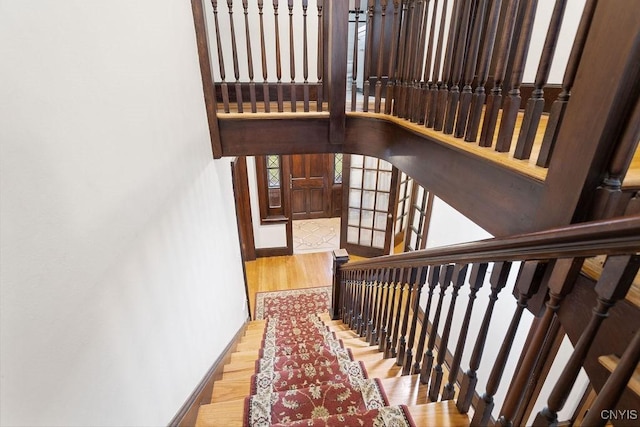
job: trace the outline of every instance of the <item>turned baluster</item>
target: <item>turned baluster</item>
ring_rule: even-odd
[[[381,13],[380,36],[379,41],[380,51],[378,52],[378,56],[376,76],[375,95],[374,108],[375,113],[380,113],[381,109],[382,81],[383,64],[384,50],[385,24],[386,20],[386,11],[388,3],[388,0],[381,0]]]
[[[433,49],[435,41],[435,31],[437,16],[438,0],[434,0],[433,5],[427,50],[425,58],[423,81],[423,85],[421,89],[420,100],[420,115],[417,123],[427,125],[428,106],[430,102],[430,88],[436,82],[432,77],[435,73],[435,66],[432,72]]]
[[[447,38],[447,42],[446,51],[444,59],[442,84],[440,85],[437,97],[435,122],[433,130],[442,131],[444,127],[444,121],[449,90],[449,85],[452,79],[452,64],[454,59],[455,41],[460,24],[463,2],[462,0],[455,0],[452,15],[449,24],[449,30]]]
[[[360,14],[361,0],[355,0],[354,3],[355,23],[354,28],[354,41],[352,61],[351,86],[351,104],[350,111],[356,111],[357,95],[357,79],[358,57],[359,33],[359,24]]]
[[[384,358],[390,358],[391,356],[392,339],[393,327],[395,316],[395,312],[398,305],[396,301],[398,292],[397,291],[398,285],[397,278],[401,274],[401,270],[395,269],[393,270],[392,279],[390,285],[392,288],[392,295],[390,303],[390,309],[387,327],[386,328],[386,334],[383,351],[384,351]]]
[[[446,265],[441,273],[439,277],[440,290],[438,302],[435,313],[427,346],[427,349],[424,354],[420,374],[420,380],[422,384],[427,384],[429,381],[432,369],[434,359],[433,352],[435,346],[444,298],[447,289],[451,281],[454,265]],[[429,319],[425,319],[426,322]],[[442,350],[446,352],[446,349]]]
[[[526,2],[523,21],[522,25],[519,29],[521,34],[517,44],[510,82],[510,89],[504,103],[499,132],[495,150],[499,152],[509,152],[514,132],[516,122],[521,103],[520,90],[524,73],[524,68],[531,40],[531,36],[537,7],[537,0],[530,0]]]
[[[479,0],[473,23],[468,49],[465,60],[464,79],[464,85],[460,97],[460,101],[454,134],[455,138],[460,138],[465,135],[465,131],[469,118],[469,113],[473,96],[472,84],[475,77],[480,45],[485,18],[485,14],[488,4],[488,0]]]
[[[376,0],[369,0],[367,9],[366,40],[365,55],[363,91],[363,111],[368,113],[369,106],[370,84],[370,80],[373,45],[373,25],[374,11]]]
[[[415,355],[419,355],[415,359],[412,370],[412,374],[420,374],[421,361],[419,356],[423,354],[425,341],[426,341],[426,335],[428,331],[428,323],[434,290],[438,283],[440,271],[440,266],[432,266],[429,270],[428,282],[429,284],[428,296],[426,306],[422,323],[422,327]]]
[[[541,359],[544,345],[549,336],[553,320],[560,307],[560,303],[571,290],[579,274],[583,263],[583,259],[557,259],[551,269],[551,273],[547,281],[549,292],[549,299],[546,303],[546,309],[536,329],[530,343],[525,350],[525,355],[518,369],[515,373],[507,394],[497,422],[503,426],[512,426],[518,410],[521,404],[527,385],[531,383],[531,379],[536,365],[538,365]],[[532,276],[532,280],[536,280],[534,276],[538,276],[542,274],[540,270],[544,269],[545,265],[535,262],[527,262],[524,266],[520,276],[527,275]]]
[[[266,49],[264,28],[263,9],[263,0],[258,0],[257,4],[258,4],[260,32],[261,59],[263,82],[263,99],[265,112],[270,112],[270,99],[269,94],[268,73],[267,68]]]
[[[351,270],[349,273],[349,302],[348,311],[345,315],[345,320],[343,321],[351,327],[355,303],[355,294],[356,290],[355,275],[355,271]]]
[[[460,413],[467,413],[471,405],[472,398],[474,395],[477,382],[477,371],[480,365],[485,345],[494,307],[500,292],[506,284],[511,266],[511,262],[496,262],[493,266],[493,270],[490,277],[491,289],[489,300],[477,338],[474,347],[470,361],[470,367],[463,377],[458,399],[456,403],[456,407]]]
[[[456,382],[458,372],[460,368],[461,361],[465,346],[473,308],[477,293],[484,283],[486,272],[488,267],[488,263],[477,263],[472,266],[469,280],[470,286],[470,292],[464,319],[461,328],[455,352],[449,372],[448,380],[443,389],[441,400],[449,400],[453,399],[455,392],[454,386]]]
[[[387,268],[385,275],[385,281],[387,285],[387,289],[384,316],[380,330],[379,342],[378,347],[378,351],[383,352],[386,348],[386,342],[388,335],[389,328],[388,324],[390,323],[392,317],[395,292],[394,279],[395,281],[395,269],[391,270]]]
[[[485,86],[488,77],[496,36],[502,3],[502,0],[494,0],[491,6],[484,35],[484,43],[478,66],[476,79],[477,85],[472,97],[467,126],[464,139],[468,142],[475,142],[477,138],[485,100],[486,96]]]
[[[597,295],[597,301],[590,320],[580,337],[569,360],[566,364],[552,391],[549,396],[546,407],[538,413],[533,423],[536,427],[541,426],[558,425],[557,413],[563,408],[566,401],[589,351],[601,324],[608,315],[609,310],[620,299],[625,297],[640,267],[640,256],[636,255],[608,256],[600,277],[595,286],[595,291]]]
[[[397,356],[395,345],[397,341],[398,332],[402,309],[402,305],[404,294],[404,282],[405,284],[404,275],[407,273],[403,267],[399,271],[396,282],[396,288],[397,298],[395,304],[394,319],[393,317],[387,340],[387,346],[385,350],[385,358],[391,358]]]
[[[403,274],[401,274],[400,287],[400,293],[398,303],[398,309],[396,316],[391,343],[392,341],[391,352],[391,357],[397,357],[398,352],[398,348],[397,344],[400,336],[400,329],[402,326],[402,321],[405,316],[406,308],[404,311],[402,308],[410,297],[411,287],[409,277],[412,273],[412,269],[403,269]]]
[[[640,328],[635,334],[622,356],[615,370],[608,379],[595,400],[582,422],[583,426],[605,426],[608,420],[601,415],[603,411],[613,409],[627,387],[628,382],[634,374],[636,368],[640,360]]]
[[[429,102],[426,117],[426,127],[433,128],[435,124],[438,95],[440,85],[442,85],[441,72],[441,64],[444,39],[444,31],[446,20],[447,4],[449,0],[444,0],[443,2],[439,28],[433,71],[433,77],[429,97]]]
[[[629,202],[623,201],[622,183],[627,172],[632,162],[640,140],[640,99],[637,99],[635,106],[626,126],[619,141],[616,146],[607,170],[606,176],[596,192],[592,217],[599,218],[609,218],[617,216],[623,216]]]
[[[543,167],[548,167],[570,96],[577,70],[584,48],[586,40],[591,24],[593,16],[598,0],[587,0],[585,4],[581,19],[571,51],[563,79],[562,86],[562,90],[558,97],[554,102],[551,108],[547,125],[536,164]]]
[[[502,101],[502,85],[506,72],[507,60],[509,55],[518,8],[519,0],[507,1],[507,3],[502,30],[498,41],[496,52],[497,59],[494,72],[494,85],[489,95],[486,100],[485,112],[479,145],[483,147],[491,147],[493,142],[497,120]]]
[[[377,269],[375,275],[375,296],[373,304],[373,316],[371,320],[371,325],[368,331],[367,336],[367,340],[371,346],[376,345],[377,343],[377,326],[379,323],[379,319],[381,315],[381,308],[383,301],[383,279],[382,275],[383,273],[381,269]]]
[[[453,63],[452,76],[452,85],[448,95],[447,105],[445,113],[445,120],[443,130],[444,134],[451,134],[453,133],[456,114],[458,109],[458,104],[460,97],[460,82],[462,78],[463,69],[463,65],[465,61],[471,62],[471,58],[467,58],[467,35],[472,24],[471,19],[471,12],[474,5],[475,1],[471,0],[467,0],[463,6],[457,33],[457,38],[455,41],[455,58],[452,59]]]
[[[537,262],[525,262],[521,267],[516,284],[518,295],[517,306],[493,367],[488,380],[485,393],[483,394],[475,411],[471,424],[474,425],[488,425],[494,405],[494,397],[500,384],[504,371],[517,331],[522,315],[528,304],[529,299],[536,293],[539,288],[544,271]]]
[[[342,322],[346,324],[346,313],[348,309],[349,303],[349,272],[342,271],[340,272],[341,278],[341,283],[343,287],[342,291],[341,312],[341,316]]]
[[[533,92],[527,102],[514,154],[514,157],[518,159],[527,159],[530,157],[536,134],[544,107],[544,86],[547,82],[560,31],[563,18],[566,7],[567,0],[557,0],[553,12],[544,44],[534,84]]]
[[[239,113],[243,113],[243,108],[242,93],[241,84],[239,78],[240,74],[239,67],[237,45],[236,41],[234,24],[233,13],[233,0],[227,0],[228,11],[229,17],[231,38],[232,48],[232,53],[234,73],[235,81],[235,90],[237,107]]]
[[[249,86],[251,109],[252,114],[257,112],[256,97],[253,63],[251,45],[249,28],[248,11],[248,0],[242,0],[243,9],[244,13],[245,35],[246,43],[246,50],[248,63]]]
[[[289,46],[290,68],[290,75],[291,79],[290,88],[290,102],[292,112],[296,112],[297,100],[296,95],[295,72],[295,47],[294,40],[293,17],[293,0],[288,0],[289,24]]]
[[[278,0],[273,0],[274,16],[275,39],[276,57],[276,72],[277,82],[276,84],[277,94],[278,112],[284,112],[283,88],[282,83],[281,52],[280,43],[279,18],[278,7],[279,7]]]
[[[456,302],[459,290],[464,283],[466,278],[467,268],[467,264],[456,264],[453,269],[452,280],[453,283],[451,299],[447,316],[444,327],[443,332],[438,350],[437,363],[433,368],[431,375],[431,383],[429,389],[429,398],[433,401],[437,401],[443,376],[443,367],[448,347],[448,342],[450,334]]]
[[[305,112],[309,112],[309,95],[308,72],[308,43],[307,24],[307,20],[308,0],[302,0],[303,16],[303,80],[303,109]]]
[[[412,298],[415,294],[417,284],[418,272],[418,268],[412,268],[410,271],[409,277],[407,281],[407,288],[405,304],[401,328],[397,342],[397,350],[396,365],[401,366],[403,363],[407,345],[406,336],[408,327],[410,310],[411,308]]]
[[[216,41],[218,61],[221,79],[221,84],[220,84],[222,96],[224,112],[229,114],[229,101],[228,86],[225,79],[226,74],[225,70],[220,32],[219,26],[217,4],[217,0],[211,0],[212,5],[214,18],[214,24],[216,36]]]
[[[422,84],[423,63],[421,59],[425,54],[425,49],[427,30],[427,25],[429,4],[429,0],[425,0],[420,6],[418,23],[419,31],[419,41],[414,56],[413,84],[411,90],[410,105],[409,109],[410,113],[409,118],[413,123],[423,123],[424,114],[422,112],[422,104],[421,99],[423,82]]]
[[[388,305],[389,295],[389,268],[381,269],[381,280],[382,284],[380,306],[380,311],[375,328],[374,341],[374,345],[379,345],[379,351],[382,351],[382,331],[385,326],[386,322]]]
[[[401,108],[401,101],[403,98],[404,89],[406,89],[406,82],[404,76],[404,59],[407,54],[406,49],[406,45],[408,34],[408,6],[409,0],[403,0],[401,4],[402,6],[402,11],[400,14],[400,29],[398,45],[398,56],[397,69],[396,71],[397,77],[395,85],[393,103],[393,115],[398,116]]]
[[[415,35],[416,9],[416,0],[413,0],[409,2],[407,11],[405,15],[405,20],[407,21],[405,46],[402,67],[402,86],[398,103],[398,117],[405,118],[407,115],[407,108],[408,100],[410,96],[409,91],[409,87],[412,81],[411,76],[411,67],[413,56],[414,58],[413,52],[415,40],[414,33]]]
[[[403,366],[402,375],[407,375],[411,374],[413,358],[413,349],[417,327],[418,315],[422,289],[427,277],[428,268],[426,267],[420,267],[419,272],[419,276],[416,288],[416,291],[413,304],[413,310],[411,326],[405,354],[403,362]]]
[[[369,321],[367,327],[366,337],[366,341],[371,342],[373,338],[375,324],[378,313],[380,294],[380,283],[379,270],[376,270],[374,274],[372,288],[372,292],[371,313],[369,317]]]
[[[395,73],[397,57],[397,39],[396,34],[398,34],[399,28],[399,19],[400,21],[399,9],[401,4],[401,0],[393,0],[394,14],[393,20],[391,48],[389,60],[388,77],[386,88],[385,105],[385,114],[391,114],[395,87],[397,82]]]
[[[364,274],[363,291],[362,313],[362,317],[358,327],[357,333],[363,338],[366,334],[366,329],[367,327],[370,309],[370,303],[372,286],[371,275],[371,270],[367,270]]]
[[[317,44],[318,42],[317,73],[317,88],[316,93],[317,97],[316,106],[317,111],[322,112],[323,110],[323,78],[324,56],[324,42],[323,19],[323,6],[324,0],[317,0],[318,22],[318,28],[317,32],[318,36]]]
[[[355,274],[354,293],[354,301],[351,320],[350,324],[350,328],[355,331],[358,326],[358,321],[360,306],[362,286],[361,280],[361,276],[362,272],[358,270]]]

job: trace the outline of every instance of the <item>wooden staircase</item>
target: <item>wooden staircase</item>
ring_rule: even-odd
[[[383,353],[378,351],[378,346],[371,346],[341,321],[334,321],[326,314],[320,317],[338,339],[342,340],[344,347],[350,349],[355,360],[363,362],[370,378],[379,378],[390,405],[407,405],[414,421],[417,426],[435,425],[440,426],[469,426],[469,417],[465,414],[460,414],[456,408],[454,400],[429,403],[427,385],[421,384],[418,374],[402,376],[402,367],[396,365],[396,358],[383,359]],[[255,371],[255,363],[258,358],[266,325],[265,319],[248,322],[245,334],[238,343],[235,352],[231,355],[229,363],[224,367],[222,379],[214,383],[211,403],[200,407],[196,424],[197,427],[212,426],[243,426],[245,397],[250,394],[250,380]]]

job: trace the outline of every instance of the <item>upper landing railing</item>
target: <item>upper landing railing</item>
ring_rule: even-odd
[[[563,123],[599,0],[558,0],[545,2],[517,0],[237,0],[211,1],[204,4],[210,60],[212,114],[221,118],[233,113],[319,113],[329,115],[331,143],[343,143],[346,115],[364,113],[409,127],[412,131],[500,153],[510,159],[522,159],[531,168],[542,168],[541,177],[550,163]],[[637,133],[632,132],[619,151],[627,168],[638,142]],[[624,178],[626,170],[618,171],[614,180]]]

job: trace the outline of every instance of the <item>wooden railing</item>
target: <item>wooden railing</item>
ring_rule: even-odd
[[[501,343],[484,391],[474,408],[472,425],[489,425],[494,402],[522,316],[532,297],[541,290],[548,293],[548,301],[524,350],[499,414],[498,422],[504,426],[524,423],[522,409],[532,397],[526,388],[535,383],[534,374],[548,355],[547,343],[557,331],[557,314],[580,274],[585,258],[600,255],[609,257],[595,286],[596,299],[592,302],[593,312],[544,407],[536,415],[534,425],[555,425],[601,325],[618,300],[624,299],[640,266],[640,217],[587,223],[541,232],[389,256],[337,265],[338,280],[334,281],[333,316],[342,320],[388,357],[396,357],[405,374],[419,373],[421,383],[429,385],[429,401],[453,399],[457,391],[457,409],[464,414],[470,409],[478,381],[478,370],[485,348],[496,302],[507,283],[513,261],[522,261],[514,289],[517,304],[510,324],[504,337],[491,337],[493,342]],[[592,407],[613,410],[639,358],[638,337],[630,343],[618,371],[614,372]],[[467,342],[472,313],[478,292],[484,284],[489,265],[493,267],[488,281],[491,289],[484,316],[473,346],[468,368],[459,382],[463,354],[471,350]],[[459,334],[455,336],[450,335],[458,294],[469,284],[467,307]],[[447,379],[442,377],[448,343],[456,341]],[[428,292],[422,325],[418,323],[422,292]],[[607,422],[591,412],[588,425],[603,425]],[[435,345],[441,322],[445,322],[438,349]],[[447,308],[444,303],[448,288],[452,288]],[[437,297],[432,323],[427,324]]]

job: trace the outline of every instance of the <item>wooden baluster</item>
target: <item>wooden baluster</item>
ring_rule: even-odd
[[[453,63],[452,76],[452,86],[448,94],[447,107],[445,113],[445,120],[443,130],[444,134],[452,134],[454,129],[455,118],[458,108],[458,104],[460,97],[460,82],[462,78],[463,68],[464,61],[471,61],[466,57],[467,53],[467,35],[470,31],[471,23],[471,13],[476,1],[468,0],[461,6],[462,10],[459,26],[457,33],[457,39],[455,42],[455,58],[452,58]]]
[[[546,303],[546,309],[534,333],[530,343],[524,351],[525,355],[518,369],[515,373],[507,394],[497,424],[504,426],[512,426],[528,384],[531,384],[531,379],[535,366],[539,364],[543,347],[550,334],[552,323],[563,299],[572,289],[575,282],[581,271],[583,259],[578,259],[562,259],[556,260],[553,266],[548,268],[550,275],[547,281],[549,292],[549,299]],[[521,275],[527,274],[532,276],[532,280],[538,280],[534,277],[542,274],[540,270],[544,268],[544,264],[533,262],[526,262]]]
[[[442,84],[441,71],[441,63],[444,40],[444,31],[446,20],[447,4],[449,0],[444,0],[443,2],[437,42],[433,72],[433,80],[434,84],[432,84],[429,95],[429,103],[426,118],[426,127],[433,128],[435,124],[439,88]]]
[[[499,152],[509,152],[514,133],[515,125],[520,107],[521,102],[520,89],[524,73],[524,68],[531,40],[532,31],[537,7],[537,0],[530,0],[526,2],[522,27],[519,30],[521,34],[517,44],[511,77],[510,84],[510,89],[504,103],[499,132],[495,150]]]
[[[227,4],[229,12],[230,30],[231,35],[232,51],[233,65],[234,69],[235,83],[235,90],[237,107],[239,113],[243,113],[243,105],[241,84],[239,80],[239,70],[238,55],[234,24],[233,13],[233,0],[227,0]]]
[[[383,326],[380,335],[378,350],[385,353],[386,358],[386,350],[388,346],[389,337],[391,329],[391,324],[393,315],[395,296],[395,284],[396,268],[388,271],[386,275],[387,283],[387,300],[386,304],[385,317],[383,321]]]
[[[428,268],[425,266],[419,268],[418,280],[415,286],[416,290],[413,305],[413,310],[411,326],[408,338],[403,364],[402,375],[411,375],[413,359],[413,349],[417,327],[418,315],[422,289],[427,277]],[[421,352],[416,354],[422,354]]]
[[[276,59],[276,73],[277,81],[276,86],[277,90],[277,94],[278,112],[283,112],[284,108],[282,79],[281,56],[280,40],[279,23],[279,15],[278,10],[279,4],[278,0],[273,0],[274,15],[275,37]]]
[[[493,270],[490,277],[491,289],[489,300],[477,338],[474,347],[470,361],[470,368],[464,375],[457,401],[456,406],[460,413],[467,413],[471,405],[471,402],[474,395],[477,382],[477,371],[480,365],[485,345],[495,303],[497,301],[499,292],[503,289],[506,284],[511,266],[511,262],[496,262],[493,266]]]
[[[442,83],[439,88],[436,107],[436,113],[434,126],[434,130],[442,131],[444,127],[444,120],[449,90],[448,86],[451,81],[452,65],[454,54],[456,36],[459,28],[463,4],[463,0],[455,0],[452,15],[449,24],[449,30],[447,40],[447,45],[444,59]]]
[[[380,270],[381,291],[380,310],[375,327],[374,339],[374,343],[370,345],[379,345],[379,351],[382,351],[382,331],[385,326],[387,314],[389,295],[389,288],[388,283],[389,269],[385,268]]]
[[[434,290],[438,283],[440,271],[440,266],[432,266],[429,270],[428,282],[429,284],[428,296],[426,306],[422,323],[422,327],[416,351],[416,355],[419,355],[415,359],[412,370],[412,374],[420,374],[421,361],[419,356],[423,354],[426,337],[428,330],[428,320],[429,318],[432,300]]]
[[[380,36],[379,40],[380,52],[378,52],[378,56],[376,78],[374,108],[375,113],[380,113],[381,109],[382,81],[384,41],[385,33],[386,11],[388,3],[388,0],[381,0],[381,13]]]
[[[265,35],[264,31],[263,8],[263,0],[258,0],[259,19],[260,25],[260,36],[262,69],[263,83],[263,93],[264,109],[266,113],[270,112],[270,102],[269,89],[268,78],[267,63],[266,54]]]
[[[393,25],[391,35],[392,33],[391,50],[389,59],[388,80],[386,87],[385,106],[384,114],[391,114],[392,110],[394,91],[397,83],[395,74],[397,57],[397,51],[398,37],[395,35],[398,34],[400,23],[399,24],[400,16],[399,11],[401,4],[401,0],[393,0],[394,10]]]
[[[465,281],[467,272],[467,264],[456,264],[453,269],[452,280],[453,283],[452,292],[449,308],[438,350],[437,363],[433,368],[431,375],[431,383],[429,389],[429,398],[433,401],[437,401],[443,377],[443,367],[448,347],[448,342],[450,334],[457,297],[460,289],[463,285]]]
[[[412,298],[415,294],[418,280],[418,269],[413,267],[410,271],[409,277],[407,281],[407,293],[401,328],[397,342],[397,350],[396,365],[401,366],[403,364],[406,351],[407,342],[406,337],[408,327],[410,310],[411,308]]]
[[[552,391],[549,396],[546,407],[538,413],[532,425],[537,426],[557,425],[557,413],[563,408],[603,320],[608,316],[608,312],[618,300],[625,297],[640,267],[640,255],[635,255],[608,256],[601,275],[594,289],[597,295],[597,301],[590,320],[580,337],[569,360],[566,364]]]
[[[371,309],[367,326],[366,335],[366,341],[371,342],[374,330],[374,326],[375,324],[378,307],[379,293],[379,288],[380,284],[379,279],[379,273],[377,269],[373,274],[372,285],[372,294]]]
[[[632,113],[616,147],[607,170],[606,176],[601,184],[596,191],[592,218],[609,218],[623,215],[628,205],[626,201],[622,204],[622,183],[636,152],[640,139],[640,99],[636,99],[636,103]]]
[[[425,0],[420,6],[419,19],[418,18],[419,34],[419,42],[414,57],[413,85],[411,92],[411,100],[409,109],[411,113],[409,119],[415,123],[423,123],[424,115],[421,97],[423,84],[422,80],[422,69],[423,63],[421,59],[425,54],[425,49],[427,28],[429,0]]]
[[[357,79],[358,57],[359,33],[359,25],[361,2],[360,0],[354,0],[355,25],[354,26],[354,41],[352,62],[351,87],[351,111],[356,111],[357,99]]]
[[[488,4],[488,0],[479,0],[475,16],[473,22],[471,37],[466,58],[464,73],[464,85],[460,97],[460,106],[457,115],[456,127],[454,133],[455,138],[462,138],[465,134],[466,127],[469,119],[469,113],[473,96],[472,84],[475,77],[481,38],[485,19],[485,14]],[[484,91],[484,86],[481,90]]]
[[[627,387],[628,382],[634,374],[636,368],[640,360],[640,328],[635,334],[622,356],[618,365],[615,370],[607,380],[582,422],[583,426],[605,426],[607,423],[607,419],[601,415],[603,411],[615,408],[616,404]]]
[[[526,262],[521,265],[521,269],[516,283],[516,287],[518,294],[518,303],[510,324],[487,382],[486,391],[482,396],[476,409],[472,421],[471,425],[487,425],[491,417],[491,413],[494,406],[494,397],[498,389],[517,331],[523,312],[527,308],[529,299],[538,291],[544,271],[538,262]]]
[[[488,77],[496,36],[502,2],[502,0],[494,0],[491,7],[484,36],[484,43],[477,70],[477,85],[472,97],[467,127],[465,133],[465,141],[474,143],[477,139],[480,122],[486,97],[485,86]]]
[[[363,91],[363,111],[368,113],[369,106],[370,80],[373,44],[373,23],[374,11],[376,0],[368,0],[367,14],[366,39],[365,55]]]
[[[341,316],[342,322],[346,324],[346,314],[348,309],[349,303],[349,273],[351,272],[345,271],[341,271],[341,283],[343,284],[342,297],[342,302],[341,306],[342,308],[341,312]]]
[[[353,314],[354,307],[355,301],[355,271],[351,270],[349,273],[349,281],[348,279],[349,287],[348,310],[345,314],[344,324],[351,326],[351,321]]]
[[[508,56],[510,51],[512,38],[519,4],[519,0],[507,1],[504,21],[496,52],[497,58],[494,73],[494,85],[487,99],[482,129],[480,138],[479,145],[485,147],[491,147],[492,145],[498,116],[502,101],[502,84],[505,76]]]
[[[544,86],[547,82],[561,27],[564,14],[566,7],[567,0],[556,0],[556,2],[550,22],[538,68],[534,84],[534,88],[530,97],[527,102],[514,154],[514,157],[518,159],[528,159],[530,156],[541,116],[544,108]]]
[[[366,326],[368,322],[369,306],[370,299],[371,283],[370,270],[368,270],[364,273],[363,284],[363,293],[362,304],[361,317],[358,326],[357,333],[362,337],[364,337],[366,333]]]
[[[307,20],[308,0],[302,0],[303,16],[303,80],[303,102],[304,104],[303,109],[305,112],[309,112],[309,99],[308,68],[308,41]]]
[[[354,330],[361,336],[362,325],[364,322],[364,313],[367,285],[366,271],[361,271],[359,278],[359,294],[357,303],[358,311],[358,316],[356,322],[356,326]]]
[[[404,271],[400,276],[399,288],[400,292],[398,302],[398,309],[396,315],[392,337],[391,342],[392,342],[391,351],[391,357],[396,358],[398,353],[398,346],[397,346],[400,334],[400,329],[402,326],[402,321],[404,317],[403,305],[406,305],[406,301],[410,298],[410,290],[409,277],[411,273],[411,269],[401,269]]]
[[[403,58],[402,73],[402,80],[403,82],[399,100],[398,117],[403,118],[407,117],[407,108],[408,100],[410,96],[409,92],[409,88],[411,81],[411,67],[413,56],[414,44],[415,24],[417,12],[416,9],[416,0],[414,0],[409,2],[406,19],[408,23],[406,27],[407,31],[405,43],[405,53]]]
[[[399,305],[396,301],[402,296],[397,292],[398,288],[398,278],[401,274],[401,270],[397,269],[393,269],[392,280],[390,284],[392,287],[392,295],[390,303],[391,304],[390,309],[387,327],[386,328],[386,335],[384,343],[384,358],[388,358],[392,357],[391,350],[393,343],[392,338],[394,321],[396,316],[399,311],[397,308]]]
[[[377,329],[379,321],[381,314],[381,308],[383,301],[383,291],[382,270],[377,268],[375,275],[375,281],[376,283],[375,288],[375,292],[374,305],[373,316],[370,328],[367,335],[367,340],[371,346],[377,345]]]
[[[354,295],[353,308],[352,312],[351,321],[349,324],[351,329],[355,331],[358,326],[358,320],[360,305],[360,300],[362,285],[360,278],[362,273],[361,271],[356,271],[354,279],[355,280],[354,287]]]
[[[296,68],[295,65],[295,47],[294,40],[293,17],[293,0],[288,0],[289,24],[289,45],[290,67],[290,75],[291,79],[290,88],[290,92],[291,112],[296,112],[297,100],[296,94],[295,73]]]
[[[318,26],[317,33],[318,40],[317,74],[317,86],[316,93],[317,97],[316,104],[316,109],[319,113],[323,111],[323,82],[324,60],[324,39],[323,16],[323,10],[324,0],[316,0],[317,4],[318,20]]]
[[[442,396],[442,400],[449,400],[453,399],[455,392],[455,384],[457,380],[457,375],[461,365],[461,361],[465,346],[473,308],[477,293],[484,283],[484,281],[488,265],[487,263],[477,263],[472,266],[469,280],[470,286],[470,292],[464,319],[461,328],[455,352],[449,372],[448,380],[443,389]]]
[[[397,76],[394,92],[393,105],[393,115],[398,116],[401,108],[401,99],[402,101],[406,82],[404,78],[404,66],[405,56],[407,55],[406,48],[408,28],[407,30],[408,22],[408,6],[409,0],[403,0],[401,4],[402,6],[402,11],[400,15],[400,27],[398,51]]]
[[[435,345],[443,303],[446,291],[451,281],[453,270],[453,265],[446,265],[439,277],[440,291],[439,298],[435,313],[427,346],[427,349],[424,354],[420,374],[420,380],[422,384],[428,384],[432,369],[434,359],[433,352]],[[446,352],[446,349],[442,350]],[[442,349],[437,350],[441,351]]]
[[[396,305],[393,322],[393,328],[390,329],[388,338],[389,344],[386,349],[385,358],[391,358],[397,356],[396,346],[395,345],[397,342],[402,311],[402,304],[404,297],[404,287],[405,281],[404,277],[408,270],[401,267],[396,284],[397,292],[398,295]]]
[[[252,54],[250,37],[248,15],[248,0],[242,0],[244,15],[245,32],[246,44],[246,48],[248,63],[249,86],[251,109],[252,114],[257,112],[256,98],[256,94],[254,78],[254,74]]]
[[[548,167],[549,165],[558,134],[570,96],[573,85],[586,40],[591,24],[593,16],[598,0],[587,0],[585,4],[581,19],[571,51],[563,79],[562,86],[562,91],[552,105],[547,123],[543,140],[536,164],[542,167]]]
[[[432,72],[433,49],[435,41],[435,31],[437,16],[438,0],[434,0],[431,21],[427,51],[425,59],[423,81],[424,83],[421,91],[420,110],[420,118],[418,123],[427,125],[427,117],[429,113],[430,96],[430,88],[436,83],[434,78],[430,78],[436,74],[435,67]]]
[[[217,0],[212,0],[212,4],[214,19],[214,24],[216,36],[216,41],[218,61],[221,79],[221,91],[222,95],[224,112],[229,114],[229,101],[228,86],[225,79],[226,74],[225,71],[224,60],[221,41],[218,17]]]
[[[372,325],[372,319],[374,310],[375,290],[375,270],[369,270],[368,290],[368,294],[366,312],[366,321],[363,327],[363,337],[367,342],[369,339],[369,329]]]

